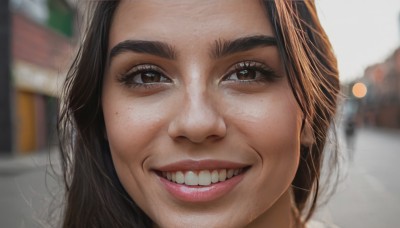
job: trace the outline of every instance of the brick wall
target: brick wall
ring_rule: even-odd
[[[12,18],[12,58],[22,60],[50,70],[63,71],[67,68],[70,61],[73,50],[72,40],[42,25],[30,20],[18,12],[14,12]]]

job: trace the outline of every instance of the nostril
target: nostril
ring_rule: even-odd
[[[207,125],[195,125],[183,124],[179,126],[170,127],[169,132],[170,137],[175,141],[184,141],[186,140],[196,144],[202,143],[206,141],[213,142],[220,140],[226,136],[226,126],[222,119],[219,123],[215,123]]]
[[[204,142],[205,141],[214,141],[218,140],[219,137],[215,136],[211,136],[204,138],[198,138],[182,136],[181,136],[174,138],[174,141],[189,141],[194,144],[200,144]]]
[[[210,135],[212,136],[208,136],[207,139],[209,141],[218,141],[224,138],[225,135],[222,136],[218,135]]]

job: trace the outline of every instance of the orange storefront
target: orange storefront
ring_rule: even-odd
[[[35,22],[19,12],[14,12],[12,18],[12,73],[15,90],[14,98],[15,104],[14,124],[15,134],[15,143],[16,151],[23,154],[30,153],[48,148],[56,143],[55,126],[56,128],[57,101],[60,85],[64,79],[67,68],[73,51],[71,39],[45,26]]]

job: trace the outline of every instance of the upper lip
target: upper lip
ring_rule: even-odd
[[[193,170],[191,171],[200,170],[207,170],[228,169],[235,169],[244,168],[250,166],[247,164],[239,163],[235,162],[218,160],[183,160],[172,163],[159,167],[155,168],[155,170],[160,171],[167,172],[176,171],[180,171]]]

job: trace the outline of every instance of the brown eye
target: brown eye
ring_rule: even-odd
[[[166,86],[166,84],[170,84],[174,82],[164,73],[163,69],[155,65],[151,64],[142,64],[134,67],[128,72],[118,77],[118,81],[124,85],[130,88],[135,88],[142,87],[145,89],[160,88],[160,86]]]
[[[256,79],[257,73],[256,75],[256,71],[249,69],[245,69],[241,70],[240,69],[237,73],[236,71],[236,76],[238,80],[252,80]]]
[[[235,65],[233,70],[228,73],[224,78],[225,81],[230,81],[234,82],[235,81],[239,83],[265,82],[269,82],[274,80],[274,79],[279,77],[272,70],[265,65],[261,63],[250,61],[245,61],[247,62],[242,62]]]
[[[146,83],[155,83],[160,82],[161,77],[162,77],[160,73],[156,72],[143,72],[136,76],[135,79],[138,77],[140,77],[139,82]],[[133,81],[137,82],[136,80]]]
[[[166,83],[171,82],[171,79],[167,78],[163,73],[153,70],[145,70],[143,71],[133,72],[129,77],[129,84],[137,84],[135,85],[147,84]]]
[[[254,69],[240,69],[231,73],[226,79],[226,80],[233,81],[253,81],[261,79],[263,77],[261,73],[258,71]]]

